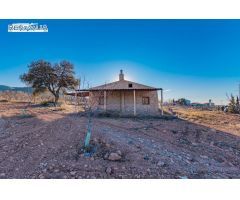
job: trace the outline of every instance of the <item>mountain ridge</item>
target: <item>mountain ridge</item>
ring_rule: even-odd
[[[30,93],[32,92],[32,88],[30,87],[12,87],[5,85],[0,85],[0,92],[7,91],[18,91]]]

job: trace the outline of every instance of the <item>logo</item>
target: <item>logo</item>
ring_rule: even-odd
[[[48,28],[47,25],[43,24],[45,25],[40,25],[37,23],[12,23],[14,24],[9,24],[8,27],[8,32],[48,32]]]

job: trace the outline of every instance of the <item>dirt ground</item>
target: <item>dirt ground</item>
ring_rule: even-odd
[[[174,110],[181,118],[171,119],[148,119],[93,117],[91,144],[93,148],[92,155],[82,153],[80,150],[83,145],[87,129],[87,118],[78,114],[71,113],[64,110],[45,107],[31,106],[25,111],[26,104],[20,103],[0,103],[0,178],[119,178],[236,178],[240,178],[240,116],[205,111],[187,111],[179,109]],[[121,158],[114,161],[109,159],[110,153],[116,153]],[[211,114],[211,120],[204,119]]]

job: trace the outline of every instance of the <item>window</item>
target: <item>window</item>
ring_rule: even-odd
[[[102,96],[100,97],[99,98],[99,105],[104,105],[104,97]]]
[[[132,88],[132,83],[130,83],[128,84],[129,88]]]
[[[149,105],[150,103],[150,98],[148,97],[143,97],[142,100],[142,104],[145,105]]]

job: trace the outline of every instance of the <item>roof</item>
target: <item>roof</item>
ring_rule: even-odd
[[[161,90],[161,88],[156,88],[148,86],[133,82],[125,80],[120,80],[118,81],[102,85],[95,87],[90,88],[89,91],[93,91],[108,90]]]
[[[111,83],[105,84],[98,86],[90,88],[87,90],[86,89],[82,90],[77,90],[79,91],[107,91],[112,90],[110,91],[125,90],[145,90],[149,91],[158,90],[162,90],[162,88],[158,88],[152,87],[137,83],[130,81],[124,79],[124,75],[122,70],[120,70],[119,79],[119,81],[116,81]]]

